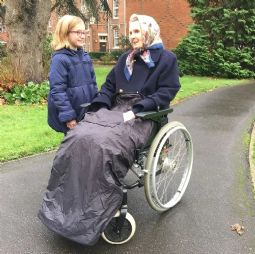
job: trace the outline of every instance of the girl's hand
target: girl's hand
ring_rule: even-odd
[[[124,122],[134,119],[135,119],[135,113],[134,115],[133,111],[128,111],[124,113],[123,114]]]
[[[76,120],[72,120],[68,122],[66,122],[66,126],[70,129],[73,129],[77,124]]]

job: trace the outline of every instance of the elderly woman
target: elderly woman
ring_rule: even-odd
[[[117,213],[122,201],[122,192],[121,183],[134,160],[135,150],[141,148],[147,141],[153,128],[153,122],[148,120],[144,121],[135,117],[136,112],[157,110],[168,107],[170,102],[175,96],[180,87],[176,58],[174,54],[164,49],[160,34],[159,26],[152,17],[134,14],[130,17],[129,30],[129,37],[133,49],[123,54],[119,59],[116,65],[107,76],[106,80],[97,96],[92,102],[91,109],[77,126],[68,132],[55,157],[48,185],[39,214],[39,218],[47,227],[63,236],[82,244],[91,245],[95,244],[111,219]]]

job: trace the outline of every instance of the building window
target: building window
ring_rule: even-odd
[[[96,19],[94,18],[96,17],[90,17],[90,21],[89,19],[90,24],[95,24]]]
[[[89,13],[88,9],[84,0],[81,0],[81,3],[80,8],[81,12],[85,15],[88,15]]]
[[[102,42],[107,42],[108,36],[108,34],[106,33],[98,33],[99,41]]]
[[[119,18],[119,1],[117,0],[113,0],[113,18]]]
[[[114,39],[113,37],[114,41],[112,42],[114,42],[113,45],[114,48],[119,48],[119,30],[118,29],[114,29],[113,31],[113,35]]]

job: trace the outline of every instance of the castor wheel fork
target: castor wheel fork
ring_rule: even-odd
[[[127,213],[128,208],[127,203],[127,189],[124,188],[123,191],[123,198],[122,203],[120,209],[120,215],[116,220],[116,225],[115,232],[119,234],[120,234],[124,224]]]
[[[127,197],[127,189],[123,187],[122,192],[123,190],[123,196],[122,203],[119,209],[115,215],[102,234],[102,238],[107,242],[111,244],[122,244],[127,242],[132,238],[134,234],[136,229],[136,225],[135,221],[133,217],[129,212],[128,214]]]

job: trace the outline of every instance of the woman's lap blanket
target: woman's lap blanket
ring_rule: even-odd
[[[148,139],[153,127],[153,122],[139,119],[132,120],[124,123],[122,113],[128,111],[135,100],[122,98],[114,108],[110,111],[103,108],[96,112],[87,113],[85,119],[78,124],[73,130],[69,131],[62,143],[55,157],[47,189],[43,199],[42,205],[38,215],[41,220],[47,227],[65,237],[82,244],[91,245],[95,244],[111,219],[120,207],[122,200],[122,189],[120,183],[126,175],[128,170],[133,163],[135,155],[135,150],[140,148],[145,144]]]

